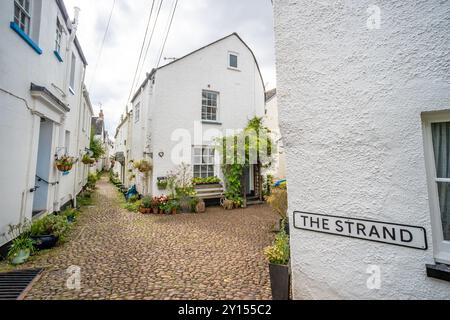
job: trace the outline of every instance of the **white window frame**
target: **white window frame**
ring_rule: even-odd
[[[216,152],[214,146],[193,146],[192,159],[193,177],[201,177],[203,178],[208,177],[212,177],[216,176]],[[202,167],[206,167],[206,171],[202,170]],[[199,170],[196,170],[196,167],[200,167]],[[210,169],[211,165],[213,167],[211,171]],[[207,174],[204,177],[203,173]],[[195,152],[199,150],[201,152]]]
[[[202,100],[201,117],[202,121],[213,122],[219,122],[219,115],[220,97],[220,93],[215,91],[209,90],[202,90]],[[216,106],[209,106],[208,103],[208,98],[205,100],[203,96],[205,93],[208,94],[215,94],[216,96]],[[215,119],[209,119],[214,117],[210,116],[214,113],[209,113],[207,108],[214,108],[215,110]],[[206,112],[205,113],[204,108],[206,108]]]
[[[432,133],[432,124],[435,123],[450,122],[450,110],[440,112],[424,113],[422,116],[425,157],[427,176],[430,209],[431,215],[432,235],[434,250],[434,257],[437,263],[441,263],[450,264],[450,241],[444,240],[444,235],[442,227],[442,220],[439,202],[438,186],[438,182],[450,182],[450,179],[437,178],[437,174]]]
[[[239,70],[239,53],[235,52],[229,51],[227,57],[227,65],[229,69],[235,70]],[[231,65],[231,56],[236,56],[237,60],[237,65],[236,67],[232,66]]]
[[[140,103],[137,103],[134,108],[134,122],[137,123],[140,121],[140,113],[141,109],[140,107]]]
[[[55,46],[55,50],[59,55],[61,52],[61,47],[62,39],[64,31],[63,26],[61,23],[59,18],[57,16],[56,29],[56,33]]]
[[[75,87],[76,69],[76,57],[74,53],[72,51],[71,62],[70,76],[69,83],[69,89],[73,95],[74,93],[75,95]]]
[[[23,0],[24,4],[27,2],[28,4],[28,12],[26,9],[23,5],[19,3],[19,0],[14,0],[14,10],[13,14],[14,18],[14,22],[18,25],[21,30],[29,36],[31,35],[31,27],[32,9],[32,5],[33,1],[29,0]],[[24,28],[22,28],[22,22],[21,20],[23,14],[26,17],[24,25],[23,23]],[[16,17],[16,6],[19,10],[19,17]]]

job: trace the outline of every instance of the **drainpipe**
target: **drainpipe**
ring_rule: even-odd
[[[77,143],[76,150],[79,155],[79,159],[78,164],[75,169],[74,183],[73,192],[73,205],[75,209],[77,205],[77,181],[79,174],[80,167],[82,154],[80,152],[80,142],[81,138],[80,129],[80,120],[82,116],[82,110],[84,105],[83,103],[84,91],[85,89],[83,85],[85,80],[86,70],[86,65],[83,69],[83,75],[81,80],[80,87],[81,89],[79,94],[78,113],[76,128],[77,138]]]

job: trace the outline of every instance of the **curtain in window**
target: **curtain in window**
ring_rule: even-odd
[[[437,178],[450,178],[450,122],[444,123],[436,123],[432,124],[432,128],[433,144],[436,164]],[[438,186],[439,200],[444,238],[445,241],[450,241],[450,183],[437,182]]]

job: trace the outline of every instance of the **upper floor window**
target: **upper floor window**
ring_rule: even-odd
[[[30,0],[14,0],[14,22],[19,26],[22,31],[28,35],[30,34],[31,18],[31,13]]]
[[[450,263],[450,113],[442,113],[424,116],[424,131],[427,169],[429,189],[430,206],[432,215],[433,239],[435,247],[435,257],[438,262],[445,263]]]
[[[208,91],[204,90],[202,94],[202,120],[211,121],[218,121],[218,106],[219,94],[216,92]]]
[[[238,54],[236,53],[229,53],[229,68],[236,69],[238,69]]]
[[[140,103],[139,103],[135,106],[134,117],[135,123],[139,122],[140,120]]]
[[[75,87],[75,78],[76,62],[76,58],[74,54],[72,53],[71,65],[70,76],[70,88],[72,91],[72,93],[74,93]]]
[[[56,30],[55,48],[55,51],[59,53],[61,53],[61,44],[63,32],[63,28],[61,24],[59,19],[57,19]]]

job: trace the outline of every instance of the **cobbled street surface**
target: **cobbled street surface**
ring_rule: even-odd
[[[209,208],[206,214],[183,214],[172,216],[143,215],[138,213],[131,213],[121,208],[119,195],[114,186],[108,183],[105,176],[97,185],[98,189],[94,196],[94,206],[84,209],[75,228],[71,231],[66,243],[50,251],[38,255],[21,268],[45,267],[45,271],[27,294],[26,299],[108,299],[149,299],[165,300],[172,299],[224,299],[265,300],[271,298],[268,266],[263,255],[263,248],[271,244],[274,237],[272,230],[278,219],[276,215],[265,205],[251,207],[243,210],[225,211],[220,208]],[[81,270],[81,290],[67,289],[66,282],[70,275],[65,271],[71,266],[79,266]]]

